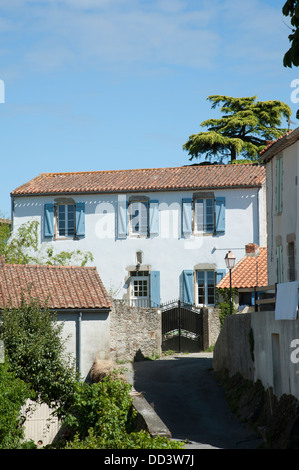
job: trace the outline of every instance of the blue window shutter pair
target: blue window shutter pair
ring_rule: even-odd
[[[184,270],[183,273],[183,300],[185,303],[194,304],[194,279],[193,270]],[[226,269],[218,269],[216,272],[216,285],[217,285],[226,273]]]
[[[128,210],[128,205],[127,201],[125,197],[123,198],[119,197],[118,204],[118,213],[117,228],[117,232],[118,238],[126,238],[128,234],[128,216],[127,212]],[[156,200],[150,200],[149,203],[149,231],[150,235],[159,235],[159,202]]]
[[[44,234],[45,238],[53,238],[54,234],[54,203],[49,203],[44,205]],[[79,237],[85,237],[85,203],[76,203],[76,235]]]
[[[193,202],[191,198],[187,199],[183,199],[182,204],[182,232],[184,236],[192,234],[193,230],[192,224],[193,214]],[[215,233],[225,233],[225,197],[217,197],[215,200]]]
[[[159,307],[160,305],[160,272],[158,271],[151,271],[150,274],[150,297],[151,307]]]

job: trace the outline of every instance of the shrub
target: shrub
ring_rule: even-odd
[[[21,443],[24,433],[23,425],[24,419],[20,413],[21,408],[25,403],[27,399],[31,397],[32,393],[28,385],[16,377],[9,367],[8,363],[0,363],[0,449],[13,449],[22,447]]]
[[[82,383],[78,383],[76,392],[74,397],[74,401],[67,414],[64,424],[68,426],[72,435],[72,440],[66,444],[66,448],[71,449],[89,449],[93,448],[102,449],[127,449],[182,448],[182,443],[169,441],[166,437],[158,437],[152,438],[146,431],[134,432],[134,421],[137,413],[133,408],[130,393],[131,386],[127,383],[120,379],[116,378],[116,373],[106,377],[102,382],[90,384]]]

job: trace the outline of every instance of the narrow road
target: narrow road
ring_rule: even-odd
[[[156,412],[168,428],[174,439],[189,440],[188,448],[250,449],[256,449],[261,441],[245,424],[241,423],[231,411],[225,397],[225,392],[218,382],[212,369],[212,353],[195,353],[193,354],[180,354],[164,357],[158,360],[137,362],[133,363],[134,373],[134,387],[137,391],[142,392],[147,401],[153,406]]]

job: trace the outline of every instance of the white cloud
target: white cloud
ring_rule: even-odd
[[[9,29],[18,26],[17,36],[20,43],[19,55],[24,66],[38,70],[50,70],[72,65],[84,66],[92,64],[95,69],[120,69],[135,72],[137,70],[179,67],[189,67],[200,70],[208,70],[221,64],[252,63],[277,60],[281,50],[278,46],[278,41],[288,34],[282,22],[281,7],[276,7],[263,0],[255,0],[237,3],[233,0],[216,0],[212,2],[204,0],[35,0],[1,0],[0,13],[3,12],[0,30],[4,38],[4,49],[7,38],[14,41],[14,35],[9,36]]]

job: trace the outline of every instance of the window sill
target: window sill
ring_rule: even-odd
[[[131,234],[130,232],[129,237],[130,238],[140,238],[145,239],[150,237],[146,234],[144,235],[133,234],[133,233]]]
[[[74,236],[64,237],[58,237],[54,236],[53,239],[53,241],[68,241],[77,240],[78,238]]]

